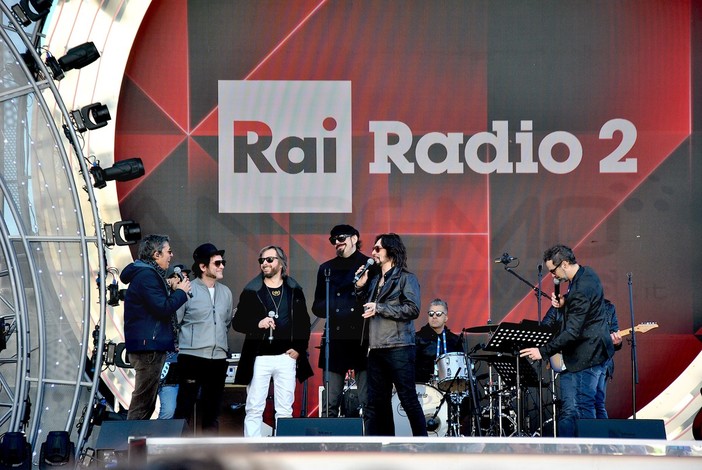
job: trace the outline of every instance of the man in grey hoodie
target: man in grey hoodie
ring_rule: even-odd
[[[197,247],[193,254],[194,262],[191,270],[196,277],[192,282],[192,295],[188,300],[177,312],[179,331],[179,390],[174,418],[190,418],[199,392],[201,392],[201,399],[198,411],[202,417],[202,428],[205,433],[218,434],[218,415],[226,378],[228,350],[227,331],[233,318],[233,300],[231,290],[221,283],[226,262],[223,258],[224,250],[218,250],[212,243],[206,243]],[[191,427],[196,424],[189,419]]]

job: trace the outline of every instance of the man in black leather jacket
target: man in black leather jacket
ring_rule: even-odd
[[[392,405],[393,384],[409,421],[414,436],[427,436],[426,420],[416,392],[415,383],[415,333],[414,320],[419,316],[420,302],[420,287],[416,276],[406,269],[406,249],[400,237],[393,233],[377,235],[372,255],[380,269],[367,270],[356,283],[360,298],[365,299],[363,318],[367,319],[369,339],[368,372],[368,401],[364,416],[366,435],[395,435]]]

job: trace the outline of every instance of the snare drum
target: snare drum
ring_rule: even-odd
[[[464,353],[455,352],[442,355],[436,359],[438,374],[438,379],[437,386],[439,390],[446,391],[450,388],[450,392],[465,392],[467,388],[468,378],[467,362]],[[455,376],[455,380],[452,387],[451,384]]]
[[[438,390],[432,386],[421,383],[416,383],[416,392],[421,406],[426,419],[433,417],[441,401],[443,394]],[[396,391],[393,388],[392,403],[393,414],[395,429],[395,436],[413,436],[410,423],[397,395]],[[435,431],[428,431],[428,435],[442,437],[446,435],[448,428],[448,408],[449,404],[445,402],[440,409],[436,419],[440,426]]]

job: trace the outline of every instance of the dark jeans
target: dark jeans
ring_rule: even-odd
[[[130,404],[127,417],[128,420],[150,420],[154,412],[158,393],[161,372],[165,362],[167,353],[164,351],[139,351],[137,352],[129,352],[128,357],[130,364],[135,368],[135,385]]]
[[[606,373],[606,362],[577,372],[565,371],[560,374],[561,409],[558,419],[558,437],[575,437],[576,419],[596,419],[596,411],[595,406],[598,384],[600,380]]]
[[[178,357],[179,387],[177,402],[174,418],[187,419],[191,429],[196,425],[191,417],[200,392],[200,400],[197,411],[202,418],[202,425],[203,431],[213,435],[218,433],[218,418],[225,382],[228,363],[226,359],[207,359],[180,353]]]
[[[366,435],[389,436],[395,436],[395,431],[392,406],[393,383],[396,390],[401,404],[405,411],[411,427],[413,436],[427,436],[426,420],[416,392],[415,377],[415,345],[405,347],[383,348],[370,349],[368,360],[368,401],[364,416]]]

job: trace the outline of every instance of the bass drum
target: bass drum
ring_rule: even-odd
[[[433,417],[441,401],[443,394],[438,390],[430,385],[420,383],[416,383],[416,392],[426,420],[428,420]],[[392,404],[395,432],[395,436],[412,436],[412,432],[410,424],[396,391],[393,388]],[[448,403],[444,401],[436,418],[438,424],[438,428],[432,431],[428,430],[428,435],[442,437],[446,435],[448,428]]]

